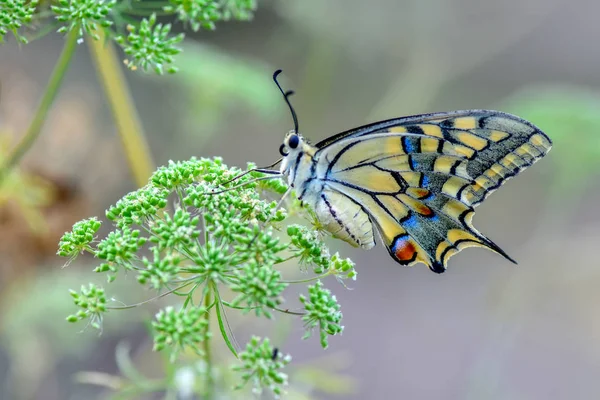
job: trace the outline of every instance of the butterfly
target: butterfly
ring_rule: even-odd
[[[282,163],[279,170],[255,169],[272,176],[285,178],[299,200],[312,209],[325,230],[354,246],[369,249],[374,248],[376,231],[392,258],[401,265],[426,264],[433,272],[440,273],[446,271],[449,258],[467,247],[481,247],[490,249],[516,264],[501,248],[473,227],[474,209],[507,180],[533,164],[549,152],[552,143],[548,136],[530,122],[505,112],[477,109],[416,115],[380,121],[339,133],[313,145],[300,134],[296,114],[289,100],[294,91],[284,91],[278,81],[279,70],[272,75],[292,114],[295,128],[287,134],[279,149],[282,158],[269,167]]]

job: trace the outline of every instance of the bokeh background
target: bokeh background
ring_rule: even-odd
[[[156,165],[197,156],[222,156],[229,165],[269,164],[278,157],[277,149],[285,133],[292,128],[290,116],[270,77],[275,68],[284,69],[283,84],[297,93],[293,98],[303,134],[315,142],[335,133],[379,119],[418,113],[471,108],[491,108],[515,113],[535,123],[554,140],[554,148],[546,158],[503,187],[478,208],[475,225],[520,263],[517,267],[489,251],[470,249],[452,258],[448,273],[438,276],[423,267],[400,268],[380,245],[368,252],[332,240],[329,246],[356,261],[359,276],[348,291],[334,280],[327,283],[342,303],[345,330],[324,353],[316,340],[301,341],[302,329],[298,320],[287,327],[282,347],[298,365],[313,365],[325,372],[293,381],[311,399],[600,399],[600,264],[598,260],[600,212],[600,52],[599,2],[588,0],[302,0],[260,1],[254,21],[221,23],[216,31],[187,36],[184,53],[178,58],[179,75],[161,77],[135,72],[126,74]],[[76,373],[86,371],[123,375],[123,346],[129,346],[129,361],[153,378],[164,376],[163,366],[154,368],[145,321],[154,310],[109,313],[102,336],[64,322],[73,307],[67,290],[94,279],[91,258],[62,269],[64,261],[53,255],[60,235],[81,218],[99,215],[126,192],[136,189],[86,45],[81,44],[41,136],[21,165],[22,180],[0,191],[0,399],[104,399],[111,391],[78,381]],[[28,126],[64,40],[59,35],[51,35],[22,47],[11,41],[0,46],[0,154],[4,154]],[[115,283],[111,289],[116,298],[142,299],[148,296],[132,280]]]

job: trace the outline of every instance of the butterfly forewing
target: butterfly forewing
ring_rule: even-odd
[[[328,210],[337,216],[336,229],[342,233],[346,227],[344,239],[363,246],[356,238],[362,231],[367,217],[375,224],[392,257],[404,266],[422,261],[436,272],[444,272],[449,257],[466,247],[475,246],[487,247],[509,258],[500,248],[472,227],[473,208],[508,179],[534,163],[551,149],[551,140],[532,124],[515,116],[495,111],[471,110],[408,117],[376,123],[342,133],[317,144],[316,159],[325,165],[323,196],[335,199],[334,207]],[[364,214],[360,229],[350,216]]]

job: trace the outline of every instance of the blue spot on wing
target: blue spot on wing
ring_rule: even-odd
[[[417,148],[411,139],[412,138],[406,137],[404,137],[404,146],[406,150],[406,153],[415,153],[417,152]]]
[[[403,228],[404,226],[407,230],[416,229],[419,227],[419,222],[416,216],[415,215],[411,215],[408,219],[402,222]]]
[[[422,187],[426,188],[429,184],[429,177],[425,174],[423,174],[422,181]]]

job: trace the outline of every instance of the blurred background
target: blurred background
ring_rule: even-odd
[[[300,131],[314,143],[337,132],[382,119],[418,113],[473,108],[501,109],[531,120],[553,139],[554,147],[547,157],[504,186],[479,207],[474,225],[520,263],[517,267],[489,251],[469,249],[452,258],[447,274],[437,276],[421,265],[413,269],[399,267],[380,245],[368,252],[331,240],[330,247],[355,261],[359,275],[349,291],[333,280],[327,283],[343,307],[345,331],[323,353],[316,340],[301,341],[301,321],[292,322],[282,348],[294,357],[293,365],[317,365],[331,371],[327,390],[313,391],[305,376],[306,399],[600,399],[600,263],[596,254],[600,241],[600,96],[599,3],[588,0],[373,0],[260,1],[254,21],[221,23],[215,31],[189,35],[177,63],[181,70],[177,75],[160,77],[139,72],[125,73],[157,166],[192,157],[222,156],[227,164],[244,166],[248,160],[263,166],[277,160],[279,144],[292,125],[287,108],[271,79],[272,71],[282,67],[284,87],[297,91],[292,100],[300,119]],[[88,259],[63,269],[64,260],[54,256],[60,236],[80,219],[94,215],[104,218],[104,210],[126,193],[136,188],[86,44],[81,44],[39,140],[20,166],[18,180],[0,190],[0,399],[105,399],[111,391],[77,381],[76,372],[95,371],[118,375],[119,346],[129,343],[131,362],[155,378],[165,372],[143,364],[152,356],[145,320],[154,310],[109,313],[102,336],[64,321],[74,308],[67,291],[93,279],[94,260]],[[0,159],[28,126],[63,43],[62,36],[51,35],[22,47],[12,41],[0,46]],[[110,290],[118,299],[146,299],[133,279],[115,283]]]

